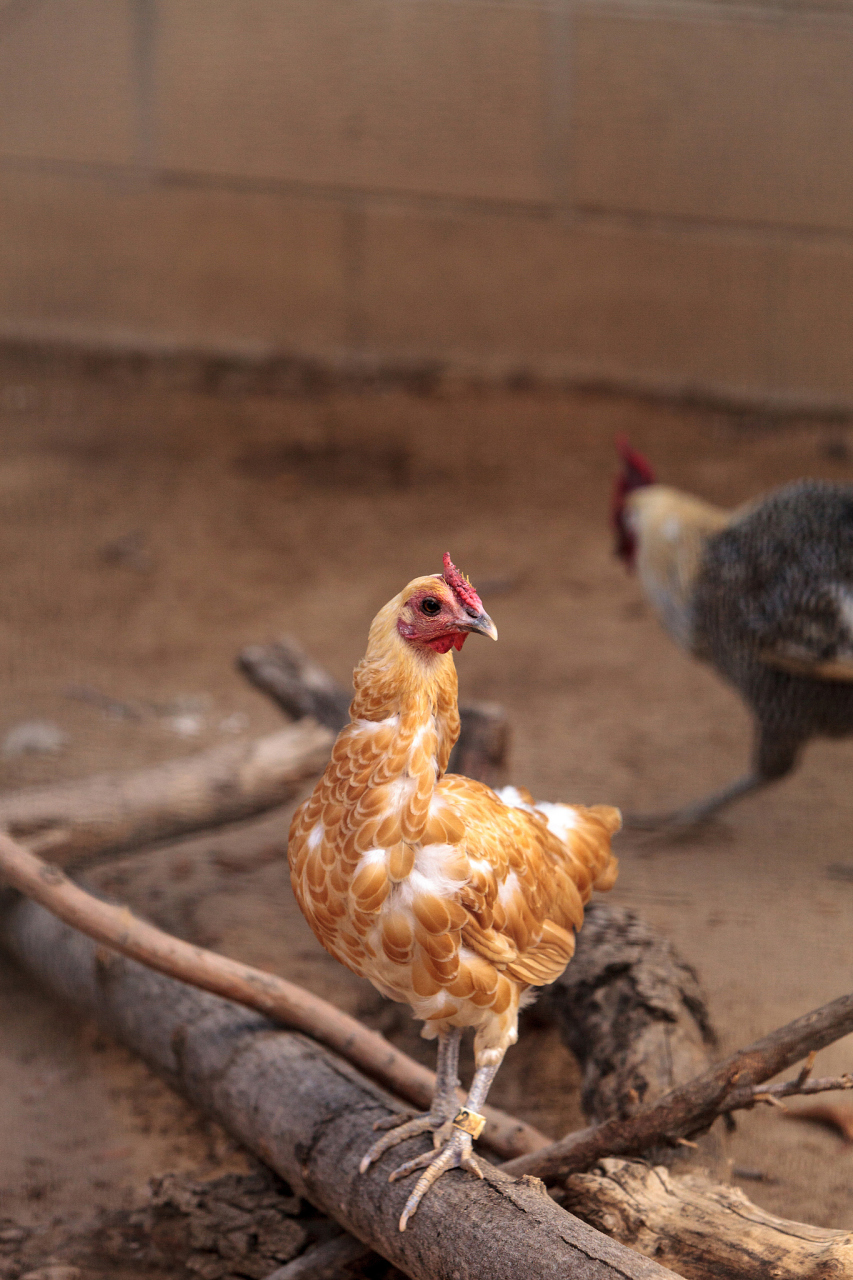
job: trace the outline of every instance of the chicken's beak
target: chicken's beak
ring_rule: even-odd
[[[498,637],[497,628],[487,613],[466,609],[465,616],[458,622],[458,630],[482,635],[497,641]]]

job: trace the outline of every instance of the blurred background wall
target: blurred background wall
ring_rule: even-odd
[[[338,363],[436,362],[491,374],[512,371],[813,406],[853,405],[853,19],[841,6],[512,0],[0,0],[0,332],[9,337],[125,347],[307,356]]]

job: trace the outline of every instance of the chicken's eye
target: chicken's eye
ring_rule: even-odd
[[[441,605],[439,601],[432,597],[425,597],[421,603],[421,609],[426,615],[434,616],[440,611]]]

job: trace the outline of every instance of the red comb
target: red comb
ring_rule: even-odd
[[[645,457],[631,446],[626,436],[620,435],[615,438],[615,446],[626,468],[626,477],[632,488],[655,483],[655,476],[652,466]]]
[[[479,612],[483,612],[483,606],[478,594],[471,584],[452,563],[449,554],[445,552],[443,557],[444,571],[444,579],[464,605],[474,608]]]

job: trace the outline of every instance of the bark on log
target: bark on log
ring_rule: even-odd
[[[695,971],[681,959],[669,941],[653,931],[630,910],[595,901],[586,908],[583,928],[579,933],[574,958],[562,976],[542,991],[533,1013],[556,1024],[565,1044],[579,1061],[583,1071],[582,1105],[587,1118],[599,1122],[632,1114],[639,1104],[650,1102],[708,1070],[716,1037]]]
[[[669,942],[653,932],[630,911],[594,901],[587,910],[574,959],[562,977],[541,995],[542,1014],[555,1021],[565,1042],[584,1069],[583,1103],[586,1114],[597,1121],[628,1117],[640,1102],[648,1104],[707,1072],[715,1036],[694,971],[681,960]],[[690,1280],[828,1280],[832,1276],[853,1276],[853,1235],[777,1218],[752,1203],[740,1189],[724,1186],[696,1171],[679,1177],[642,1161],[605,1158],[591,1171],[568,1178],[565,1207],[607,1234],[663,1263]],[[745,1106],[749,1090],[741,1088],[726,1099]]]
[[[830,1280],[853,1276],[853,1234],[787,1221],[756,1207],[739,1188],[721,1185],[698,1173],[673,1178],[665,1167],[653,1168],[642,1162],[605,1159],[594,1172],[570,1177],[565,1205],[604,1232],[665,1264],[689,1280],[799,1280]]]
[[[337,734],[348,721],[352,691],[338,684],[331,675],[306,655],[292,638],[286,637],[273,644],[246,646],[237,657],[237,667],[255,687],[270,697],[293,719],[310,716]],[[505,783],[509,748],[509,726],[505,711],[498,704],[479,702],[460,706],[461,734],[450,757],[448,771],[466,775],[494,787]]]
[[[83,1008],[273,1168],[299,1193],[417,1280],[566,1280],[671,1280],[675,1274],[604,1236],[555,1205],[536,1180],[514,1181],[495,1168],[483,1182],[457,1172],[444,1177],[426,1198],[408,1231],[400,1233],[396,1224],[409,1188],[405,1182],[388,1185],[388,1169],[423,1146],[420,1139],[406,1145],[361,1177],[357,1172],[359,1158],[374,1137],[372,1123],[393,1111],[394,1101],[342,1060],[298,1034],[278,1031],[264,1018],[153,972],[131,961],[110,955],[29,900],[0,908],[0,938],[16,959],[56,995]]]
[[[264,1280],[340,1280],[346,1267],[354,1262],[376,1257],[373,1252],[352,1236],[345,1234],[316,1246],[292,1261],[278,1268],[267,1276]]]
[[[334,738],[329,730],[308,719],[263,738],[220,746],[203,753],[126,774],[100,775],[74,782],[36,788],[0,796],[0,827],[60,865],[71,865],[238,820],[283,804],[297,793],[302,783],[323,770]]]

